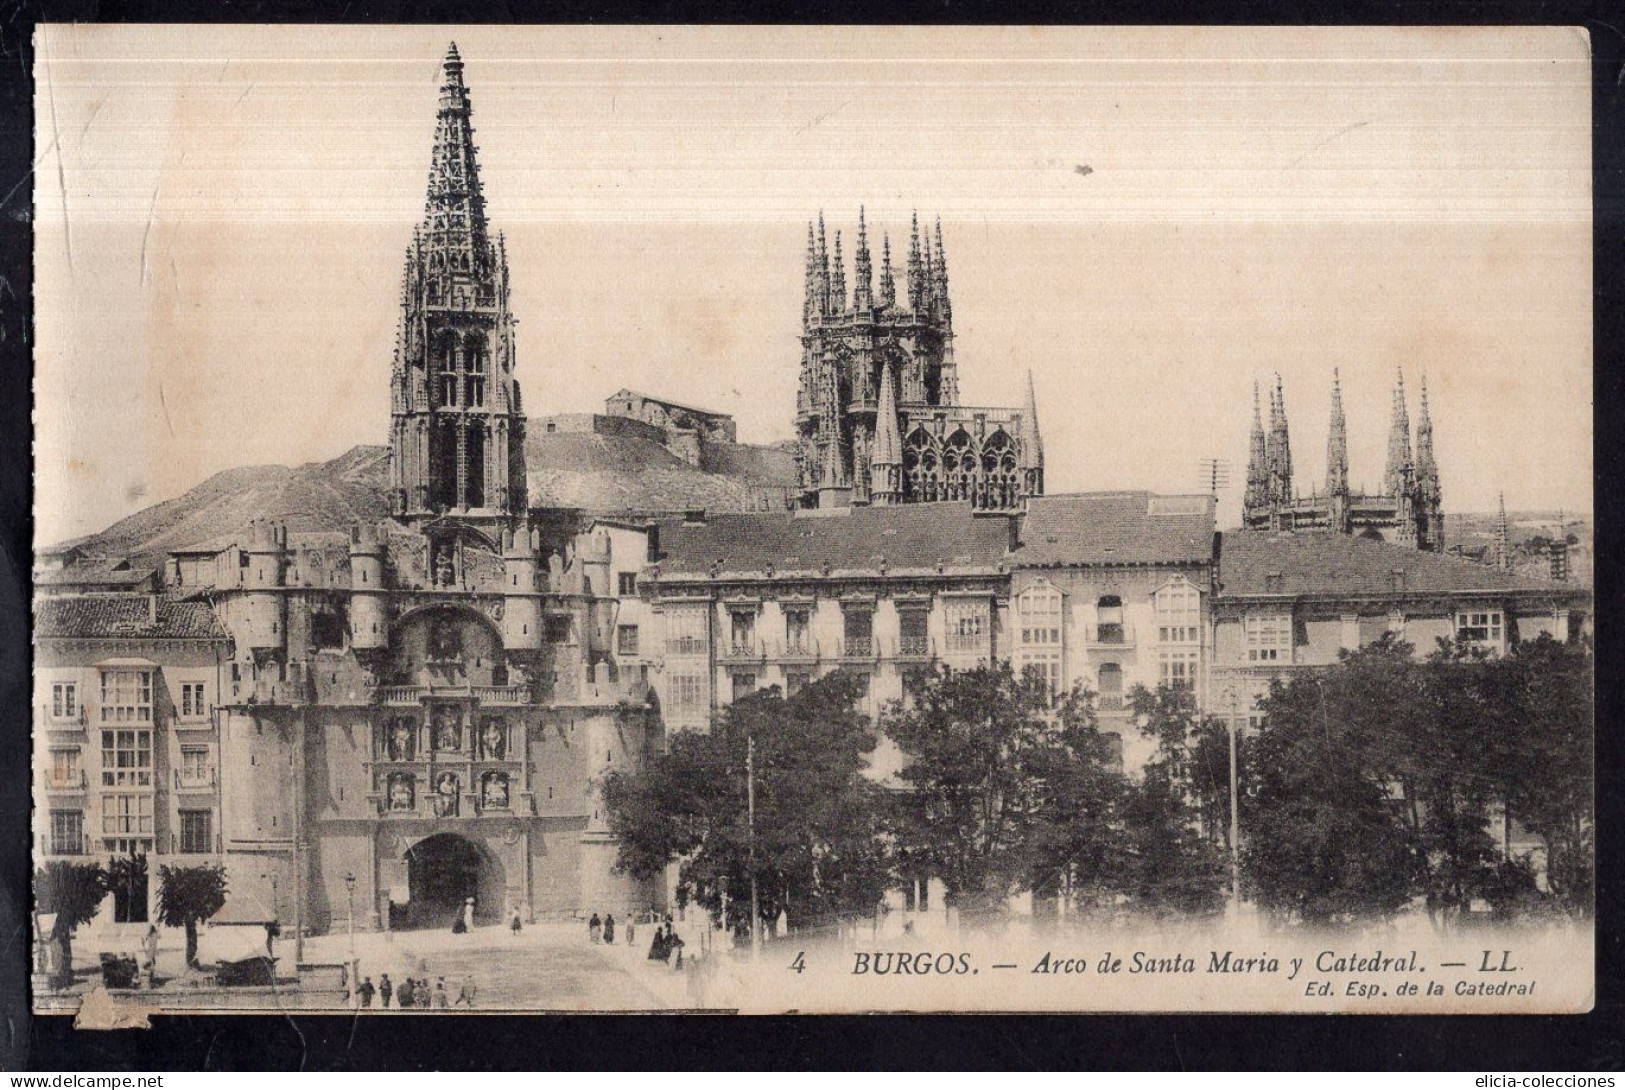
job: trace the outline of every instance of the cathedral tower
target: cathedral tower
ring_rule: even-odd
[[[509,523],[526,509],[523,409],[515,370],[514,321],[509,308],[508,269],[503,239],[491,240],[476,160],[469,95],[463,80],[463,64],[453,43],[443,63],[438,114],[424,216],[406,253],[392,384],[390,463],[393,514],[411,521],[447,514],[489,528]]]
[[[889,235],[881,233],[879,270],[874,269],[866,212],[859,209],[850,290],[840,233],[836,231],[831,255],[822,213],[808,224],[800,381],[796,411],[798,499],[800,507],[966,500],[985,510],[1013,510],[1042,489],[1042,452],[1034,409],[960,407],[947,265],[940,221],[933,235],[912,218],[905,269],[893,269]],[[900,297],[897,280],[902,279],[907,299]]]
[[[1342,534],[1350,531],[1350,495],[1346,427],[1338,370],[1334,368],[1327,450],[1326,490],[1329,507],[1330,528]]]

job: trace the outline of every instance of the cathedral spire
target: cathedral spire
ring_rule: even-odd
[[[872,278],[871,257],[868,244],[864,209],[860,204],[857,249],[855,255],[855,281],[852,301],[854,309],[860,311],[872,309]]]
[[[883,234],[882,257],[882,263],[879,286],[879,306],[883,309],[893,307],[896,301],[896,290],[891,261],[891,257],[888,234]]]
[[[880,392],[870,464],[870,495],[872,504],[883,505],[901,502],[902,448],[893,369],[889,363],[883,366]]]
[[[1397,501],[1408,496],[1412,484],[1414,465],[1411,452],[1410,429],[1405,395],[1403,373],[1400,369],[1393,394],[1393,403],[1387,461],[1384,477],[1384,488],[1386,493]]]
[[[1328,496],[1347,495],[1349,488],[1346,425],[1340,387],[1340,378],[1338,370],[1334,368],[1327,452],[1327,465],[1326,488]]]
[[[1253,414],[1249,445],[1249,455],[1246,486],[1243,499],[1244,517],[1250,517],[1256,512],[1261,512],[1268,505],[1268,472],[1266,438],[1260,409],[1258,384],[1256,379],[1253,385]]]
[[[479,272],[487,258],[486,217],[473,137],[470,98],[463,79],[463,63],[453,42],[443,61],[439,104],[432,160],[428,180],[423,229],[428,248],[439,254],[446,269]]]
[[[924,305],[918,309],[923,313],[934,315],[937,301],[935,290],[936,275],[929,230],[922,236],[922,263],[921,282]]]
[[[1039,425],[1034,382],[1031,369],[1027,371],[1026,398],[1024,407],[1021,464],[1022,469],[1041,469],[1043,465],[1043,449]]]
[[[1421,526],[1421,547],[1437,551],[1443,548],[1442,492],[1433,447],[1433,432],[1430,415],[1426,377],[1424,373],[1421,380],[1419,412],[1416,430],[1415,469],[1415,486],[1417,494],[1417,513]]]
[[[830,310],[832,314],[839,315],[845,313],[848,303],[844,263],[841,244],[841,232],[837,230],[834,237],[834,251],[830,292]]]
[[[913,216],[911,222],[910,245],[906,273],[906,282],[910,309],[917,314],[923,314],[926,308],[925,289],[918,224],[917,211]]]
[[[805,277],[804,328],[810,327],[815,317],[821,313],[823,290],[813,225],[809,219],[807,231],[807,244]]]
[[[933,290],[945,326],[951,326],[952,314],[948,291],[948,278],[940,215],[935,222],[936,262]]]
[[[818,248],[818,263],[820,278],[820,312],[827,315],[830,311],[830,276],[829,259],[823,213],[820,209],[818,216],[817,244]]]
[[[1271,497],[1276,503],[1289,504],[1293,499],[1293,472],[1290,448],[1289,430],[1284,403],[1284,390],[1281,376],[1277,372],[1272,407],[1272,414],[1269,450],[1272,460],[1270,469]]]

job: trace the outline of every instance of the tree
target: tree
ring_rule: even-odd
[[[955,671],[942,666],[924,673],[912,703],[889,707],[884,728],[904,755],[901,834],[909,857],[941,878],[953,903],[971,913],[1001,912],[1010,894],[1059,882],[1065,889],[1088,889],[1097,875],[1110,825],[1111,787],[1104,782],[1106,745],[1095,727],[1090,699],[1079,687],[1055,700],[1045,679],[1035,672],[1017,676],[1006,663]]]
[[[50,939],[59,945],[60,957],[53,983],[60,988],[72,984],[72,958],[71,939],[76,929],[94,918],[109,890],[107,871],[101,865],[92,863],[75,863],[58,860],[46,863],[35,875],[35,886],[40,912],[55,914]]]
[[[873,911],[893,879],[887,793],[862,774],[877,739],[868,718],[855,708],[859,692],[855,678],[836,672],[786,699],[776,687],[742,698],[720,712],[709,733],[682,731],[670,739],[668,749],[634,771],[609,773],[601,785],[610,826],[620,840],[617,868],[638,877],[651,877],[679,859],[678,896],[719,912],[727,902],[727,925],[737,927],[748,921],[751,877],[756,879],[762,921],[774,920],[781,911],[800,926]],[[747,767],[755,789],[754,837],[748,813]]]
[[[160,866],[158,905],[159,921],[167,927],[185,927],[186,949],[184,954],[188,968],[197,968],[197,923],[210,918],[224,906],[227,889],[226,870],[220,865]]]
[[[1343,699],[1332,698],[1346,664],[1324,673],[1275,684],[1261,706],[1265,717],[1250,748],[1243,811],[1246,834],[1241,857],[1243,877],[1261,908],[1280,921],[1326,927],[1395,914],[1410,901],[1422,860],[1414,831],[1398,814],[1389,781],[1373,772],[1363,725],[1383,718],[1397,706],[1366,699],[1363,688],[1339,691]],[[1408,657],[1408,650],[1385,640],[1362,653],[1382,658],[1376,667]]]
[[[1217,722],[1199,715],[1192,690],[1161,685],[1155,692],[1137,686],[1129,695],[1129,705],[1143,733],[1158,743],[1140,778],[1128,785],[1122,805],[1122,853],[1125,861],[1119,887],[1136,913],[1152,917],[1213,915],[1223,907],[1225,864],[1214,839],[1220,827],[1228,837],[1228,741]]]
[[[1564,911],[1582,917],[1592,913],[1595,875],[1594,764],[1594,660],[1589,642],[1567,646],[1547,637],[1520,644],[1506,661],[1517,711],[1511,718],[1516,737],[1515,775],[1508,778],[1508,811],[1545,843],[1547,884]]]

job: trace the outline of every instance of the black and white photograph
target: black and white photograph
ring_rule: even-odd
[[[1588,34],[1577,28],[39,26],[35,32],[32,1006],[101,1029],[174,1013],[911,1012],[1585,1014],[1595,1001],[1591,73]]]

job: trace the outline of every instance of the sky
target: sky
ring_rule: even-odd
[[[1395,375],[1403,367],[1413,420],[1425,373],[1447,512],[1526,508],[1592,510],[1589,42],[1578,29],[999,29],[174,27],[44,26],[36,41],[36,521],[42,544],[91,532],[237,465],[306,463],[384,440],[403,251],[423,208],[441,58],[454,37],[464,58],[488,212],[507,239],[525,404],[530,416],[591,410],[622,386],[734,413],[745,442],[789,438],[796,389],[807,219],[822,210],[849,250],[861,203],[875,249],[887,231],[900,261],[913,211],[944,226],[963,403],[1018,406],[1029,370],[1037,390],[1048,490],[1204,491],[1203,458],[1229,462],[1219,521],[1233,523],[1244,478],[1253,383],[1283,377],[1299,490],[1322,488],[1331,372],[1341,373],[1354,485],[1380,486]]]

